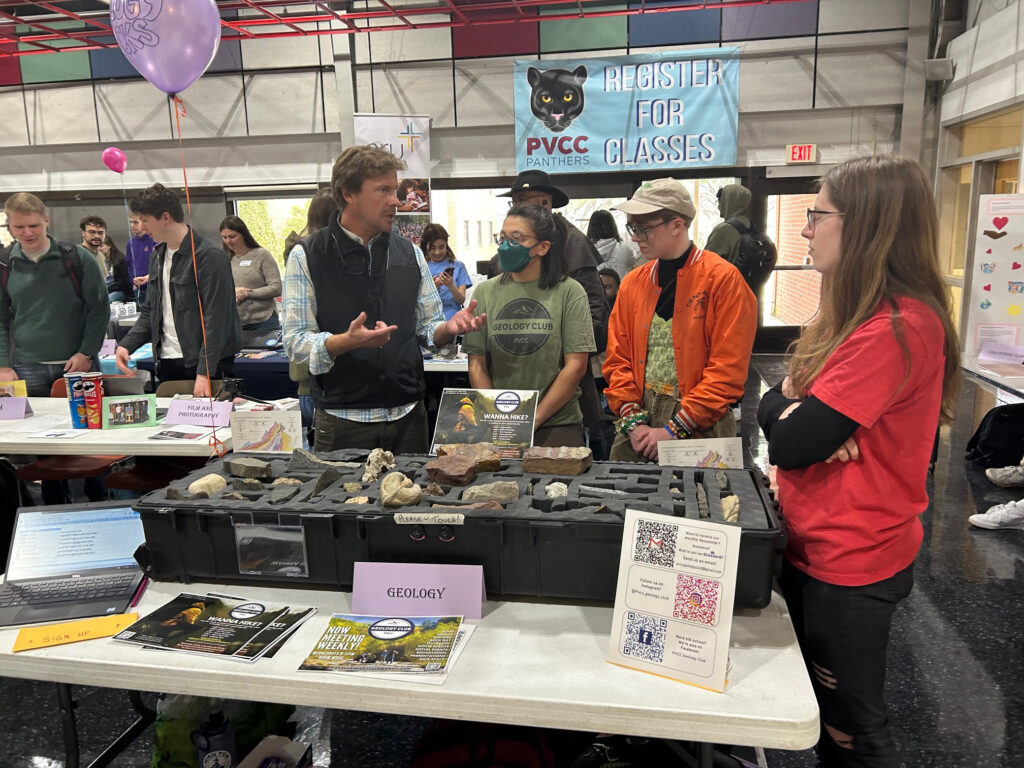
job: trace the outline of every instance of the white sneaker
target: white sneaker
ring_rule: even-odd
[[[991,507],[983,514],[974,514],[969,517],[969,522],[973,525],[987,529],[1013,529],[1024,530],[1024,500],[1014,502],[1009,502]]]
[[[986,477],[996,485],[1004,487],[1017,487],[1024,486],[1024,465],[1014,465],[1000,468],[989,468],[985,470]]]

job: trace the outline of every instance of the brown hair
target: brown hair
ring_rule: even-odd
[[[435,241],[440,239],[446,241],[447,258],[449,262],[455,263],[455,254],[447,243],[449,239],[449,234],[441,224],[431,223],[426,226],[422,233],[419,244],[422,252],[426,255],[429,245]]]
[[[890,155],[878,155],[854,159],[830,169],[820,182],[835,207],[843,213],[840,258],[834,272],[823,277],[820,310],[791,348],[789,373],[796,390],[806,392],[835,349],[876,312],[882,302],[890,303],[892,329],[905,355],[908,378],[910,362],[904,326],[895,301],[896,297],[912,297],[928,305],[941,320],[945,332],[944,349],[945,355],[941,417],[950,420],[960,384],[960,354],[958,337],[951,320],[950,306],[938,261],[936,206],[927,177],[918,162]]]
[[[346,207],[344,193],[359,193],[365,179],[378,177],[391,172],[405,169],[406,163],[378,145],[353,145],[344,150],[337,159],[332,169],[331,186],[333,196],[340,211]]]
[[[41,199],[31,193],[23,192],[21,193],[16,193],[7,198],[4,206],[5,214],[15,213],[22,214],[38,214],[44,217],[47,215],[47,208]]]

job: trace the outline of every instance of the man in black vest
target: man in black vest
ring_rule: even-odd
[[[429,441],[423,397],[425,385],[420,342],[441,345],[486,323],[486,314],[474,318],[475,301],[445,322],[441,302],[421,250],[392,229],[399,200],[397,174],[406,164],[379,146],[351,146],[343,152],[333,166],[331,187],[340,212],[329,225],[298,243],[288,257],[284,287],[283,342],[291,362],[309,362],[312,395],[316,406],[314,421],[315,451],[380,447],[400,454],[427,453]]]

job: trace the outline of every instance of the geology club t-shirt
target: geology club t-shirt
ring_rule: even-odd
[[[794,565],[820,581],[842,586],[859,586],[883,580],[906,568],[915,559],[923,534],[918,515],[927,507],[926,476],[938,423],[944,372],[944,330],[940,319],[927,305],[915,299],[899,298],[897,304],[911,361],[908,375],[905,355],[893,328],[890,303],[885,302],[837,348],[807,392],[859,424],[853,436],[861,454],[858,461],[819,463],[797,470],[778,470],[779,495],[788,530],[787,556]]]
[[[496,277],[476,286],[473,298],[477,301],[476,314],[487,313],[487,324],[480,330],[466,334],[463,345],[464,353],[486,355],[493,388],[539,390],[542,397],[560,371],[564,354],[596,351],[592,322],[587,295],[582,286],[570,277],[548,289],[541,289],[536,281],[522,282]],[[580,392],[578,387],[573,397],[541,426],[557,426],[583,423],[579,403]]]

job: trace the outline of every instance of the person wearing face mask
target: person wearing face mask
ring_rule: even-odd
[[[449,234],[441,225],[432,223],[425,227],[420,239],[420,247],[426,257],[429,270],[442,301],[444,317],[448,321],[460,310],[465,303],[467,287],[471,286],[472,282],[465,267],[455,256],[448,244]]]
[[[585,442],[579,383],[588,367],[588,358],[596,349],[587,293],[579,283],[568,276],[560,252],[552,247],[558,232],[551,213],[537,204],[511,208],[504,222],[499,237],[498,257],[503,274],[476,287],[474,297],[479,312],[487,313],[487,322],[480,330],[466,334],[462,348],[468,355],[470,384],[475,388],[537,389],[541,394],[536,413],[534,446],[583,446]]]

